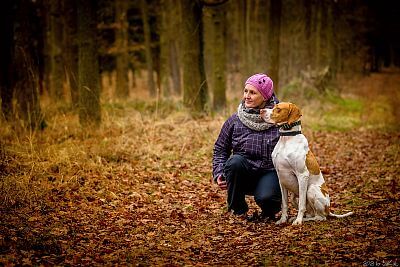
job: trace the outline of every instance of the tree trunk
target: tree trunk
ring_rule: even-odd
[[[12,102],[13,92],[12,75],[11,70],[12,70],[13,40],[14,11],[13,10],[14,4],[14,0],[6,0],[2,3],[2,7],[0,11],[0,36],[2,36],[2,40],[0,43],[0,85],[1,109],[4,116],[7,121],[12,121]]]
[[[248,50],[247,43],[247,35],[246,31],[247,27],[246,20],[246,10],[247,8],[246,1],[239,1],[238,6],[236,13],[236,18],[239,22],[238,29],[239,27],[238,33],[240,42],[239,49],[240,53],[239,51],[240,59],[239,57],[240,65],[240,70],[239,72],[241,77],[238,79],[242,82],[246,76],[247,77],[249,73],[249,69],[247,59]]]
[[[336,40],[337,36],[335,20],[337,16],[337,3],[330,3],[330,12],[329,10],[330,15],[328,16],[328,20],[330,31],[330,39],[329,41],[331,49],[332,49],[331,54],[331,64],[333,77],[336,77],[337,73],[339,70],[339,52],[340,48],[338,43]]]
[[[226,19],[228,24],[226,30],[227,30],[226,34],[227,64],[227,89],[240,90],[236,87],[243,82],[242,61],[242,53],[241,47],[242,43],[241,34],[241,27],[242,17],[240,16],[239,1],[228,1],[226,5],[227,5],[227,10]]]
[[[98,58],[98,50],[96,38],[97,37],[96,28],[96,0],[78,0],[77,11],[78,9],[78,28],[79,50],[79,114],[80,124],[85,127],[94,126],[99,126],[101,122],[100,95],[100,86]]]
[[[65,59],[64,59],[67,77],[70,91],[71,103],[75,109],[78,105],[79,100],[78,79],[78,54],[79,54],[77,38],[77,21],[76,0],[71,0],[69,1],[64,1],[64,15],[65,26],[64,43]]]
[[[307,69],[308,62],[312,61],[314,57],[310,60],[307,56],[307,48],[312,45],[312,49],[314,49],[314,40],[310,43],[307,42],[307,34],[306,27],[307,23],[306,16],[307,4],[306,0],[302,1],[296,0],[289,0],[281,3],[280,30],[280,40],[279,51],[280,49],[279,64],[278,87],[292,82],[295,78],[299,77],[304,70]],[[273,78],[275,83],[275,78]]]
[[[152,56],[151,39],[151,34],[150,27],[148,19],[148,10],[147,5],[145,0],[141,0],[141,5],[142,19],[144,32],[145,46],[146,64],[148,75],[148,86],[149,92],[152,97],[156,96],[156,88],[154,80],[154,75],[153,77],[154,69]]]
[[[13,75],[14,92],[16,99],[16,117],[24,128],[35,129],[42,129],[46,126],[42,115],[39,101],[38,64],[37,58],[38,54],[37,47],[35,47],[35,31],[40,30],[37,24],[38,20],[36,12],[36,8],[33,2],[21,0],[23,1],[16,1],[16,13],[15,20],[19,22],[14,24],[14,49],[13,60],[14,60],[12,68],[14,71]]]
[[[226,47],[225,43],[226,37],[226,28],[225,30],[226,22],[225,5],[220,5],[211,8],[212,20],[214,27],[212,33],[213,37],[212,38],[213,48],[212,52],[213,54],[212,58],[213,62],[212,74],[213,90],[213,110],[220,110],[225,108],[226,102]]]
[[[251,21],[253,18],[251,17],[251,13],[252,1],[250,0],[246,0],[245,2],[244,15],[244,49],[241,51],[243,52],[245,56],[244,61],[246,77],[247,76],[254,71],[251,70],[253,66],[251,58],[254,40],[251,40]]]
[[[321,66],[321,48],[322,28],[322,4],[319,0],[316,5],[316,29],[315,38],[316,36],[315,45],[315,65],[318,70]]]
[[[205,111],[205,105],[207,101],[207,82],[205,77],[203,51],[203,39],[202,10],[199,1],[184,0],[186,1],[182,1],[182,13],[183,25],[182,30],[183,70],[183,80],[184,90],[183,101],[185,106],[191,109],[193,113],[196,113]]]
[[[63,36],[63,32],[61,10],[61,2],[57,0],[49,0],[50,8],[50,20],[49,27],[50,25],[49,37],[50,59],[50,96],[53,100],[58,101],[63,100],[64,68],[62,52],[63,43],[62,45]]]
[[[281,0],[270,0],[270,14],[269,12],[270,23],[269,21],[270,28],[268,32],[270,37],[268,38],[270,47],[269,52],[269,59],[270,69],[268,74],[274,82],[274,91],[277,92],[279,83],[279,70],[280,40],[280,29],[281,25],[280,21],[281,13]]]
[[[161,0],[161,18],[160,41],[160,90],[162,94],[167,97],[173,94],[178,95],[181,93],[181,79],[179,59],[179,42],[181,37],[179,31],[175,30],[180,27],[180,1],[174,0]]]
[[[171,20],[177,19],[170,16],[172,12],[171,8],[172,8],[170,0],[160,0],[161,7],[161,11],[160,17],[161,15],[160,38],[160,93],[164,96],[168,97],[171,93],[171,88],[169,79],[170,77],[170,70],[169,65],[170,57],[169,59],[170,53],[170,36],[172,32],[170,30]]]
[[[127,16],[128,6],[128,1],[124,0],[116,0],[115,5],[117,26],[116,33],[116,41],[117,53],[116,62],[117,66],[116,73],[116,94],[118,98],[122,98],[126,99],[129,95],[128,76],[129,55],[128,52],[128,30],[129,24]]]
[[[171,30],[175,30],[173,31],[174,34],[170,40],[170,55],[169,53],[171,75],[173,92],[177,95],[180,95],[182,91],[181,72],[181,62],[182,54],[180,53],[182,37],[180,31],[176,30],[182,25],[181,6],[181,0],[175,0],[171,3],[173,4],[172,13],[174,18],[171,23]]]

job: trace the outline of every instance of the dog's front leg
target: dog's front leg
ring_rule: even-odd
[[[280,220],[279,220],[275,223],[278,224],[286,223],[288,218],[288,190],[281,185],[280,185],[282,197],[282,212]]]
[[[296,220],[293,223],[293,225],[298,225],[302,224],[303,218],[306,211],[306,201],[308,185],[309,175],[303,174],[299,174],[298,176],[299,190],[299,199],[298,212]]]

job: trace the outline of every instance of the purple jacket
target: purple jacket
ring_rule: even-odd
[[[271,154],[279,138],[278,127],[272,127],[263,131],[256,131],[249,128],[240,121],[236,113],[234,113],[223,125],[220,133],[215,143],[213,153],[213,173],[214,181],[222,174],[225,163],[232,154],[238,154],[248,159],[250,166],[255,170],[259,170],[261,171],[274,169]]]

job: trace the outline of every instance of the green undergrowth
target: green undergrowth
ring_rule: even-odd
[[[306,88],[295,90],[296,84],[291,84],[281,90],[279,94],[280,101],[291,102],[299,106],[303,114],[302,121],[304,126],[316,131],[348,131],[356,129],[378,129],[386,131],[395,131],[399,129],[399,125],[396,121],[396,116],[394,111],[395,107],[392,100],[389,95],[382,95],[378,98],[372,99],[361,95],[351,94],[341,94],[337,88],[333,89],[328,89],[322,92],[318,92],[315,88]]]
[[[313,123],[310,125],[312,129],[316,130],[339,131],[346,131],[365,126],[366,122],[364,121],[362,116],[365,105],[361,99],[353,98],[345,98],[335,94],[328,94],[321,97],[319,101],[320,108],[314,109],[312,104],[306,108],[309,109],[311,118],[305,118],[306,121],[310,120]]]

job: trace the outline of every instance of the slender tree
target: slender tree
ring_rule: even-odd
[[[170,33],[169,29],[170,23],[170,12],[168,3],[172,2],[168,0],[161,0],[160,3],[161,7],[160,14],[161,18],[160,29],[160,92],[165,96],[171,95],[171,90],[169,81],[170,75],[168,63],[169,63],[169,39]]]
[[[168,1],[171,8],[172,14],[171,12],[173,18],[171,22],[170,32],[172,33],[169,44],[169,65],[171,73],[172,84],[173,92],[178,95],[181,94],[182,89],[181,80],[181,69],[180,65],[181,59],[181,53],[179,53],[181,46],[181,37],[180,32],[175,29],[179,28],[182,22],[181,19],[182,18],[181,13],[181,0],[174,0],[172,1]]]
[[[101,121],[100,96],[100,90],[98,56],[98,51],[96,39],[97,36],[96,31],[96,0],[77,0],[78,20],[79,57],[79,114],[80,124],[85,127],[95,125],[93,126],[98,126]]]
[[[322,19],[323,21],[322,12],[323,12],[322,7],[322,3],[321,1],[317,1],[316,6],[316,19],[315,23],[316,27],[315,32],[315,40],[314,47],[315,55],[314,60],[315,58],[314,66],[318,67],[322,65],[321,58],[321,52],[322,44],[321,46],[322,40],[322,23],[323,25]]]
[[[78,56],[79,54],[77,36],[77,6],[76,0],[72,0],[68,1],[63,1],[64,7],[63,6],[64,14],[64,40],[63,45],[65,68],[67,77],[70,91],[71,102],[73,107],[77,107],[79,102],[78,79]]]
[[[35,3],[28,1],[21,0],[16,2],[16,6],[15,21],[19,23],[14,23],[14,44],[12,70],[12,75],[15,99],[18,107],[15,111],[16,118],[24,128],[37,129],[42,129],[46,126],[41,111],[39,100],[38,55],[37,42],[34,42],[37,31],[40,31]]]
[[[182,35],[183,65],[183,103],[195,113],[204,111],[207,100],[207,82],[205,77],[203,49],[203,35],[202,12],[202,8],[199,1],[185,0],[181,2],[182,4]]]
[[[268,38],[269,48],[268,55],[269,53],[269,69],[268,73],[271,78],[274,82],[274,88],[276,92],[278,90],[279,78],[279,68],[280,40],[280,30],[281,24],[280,26],[281,8],[281,0],[270,0],[270,10],[269,14],[270,22],[269,21],[270,28],[268,32],[269,34]]]
[[[61,1],[55,0],[49,0],[50,10],[49,37],[50,59],[50,85],[49,89],[51,98],[56,101],[61,101],[63,98],[64,66],[63,57],[63,43],[62,45],[63,37],[62,8],[62,4]]]
[[[0,77],[1,109],[6,119],[10,121],[12,117],[12,99],[13,95],[12,72],[11,74],[12,66],[12,58],[14,45],[13,40],[14,11],[15,3],[13,0],[6,0],[2,3],[2,7],[0,10],[0,35],[2,36],[2,40],[0,43]]]
[[[228,77],[227,82],[228,82],[227,87],[236,89],[238,84],[241,84],[244,74],[242,71],[242,58],[243,54],[241,52],[242,41],[241,38],[241,28],[242,28],[239,5],[243,1],[227,1],[227,11],[226,18],[227,22],[226,35],[227,65],[227,73]]]
[[[128,6],[129,2],[125,0],[116,0],[115,2],[116,26],[117,24],[116,33],[116,49],[117,47],[116,56],[116,93],[117,97],[121,98],[125,98],[129,96],[128,73],[129,58],[128,49],[128,30],[129,24],[127,16]]]
[[[247,18],[247,14],[248,14],[246,11],[248,7],[247,0],[245,1],[238,1],[238,5],[236,11],[236,17],[238,22],[239,20],[238,27],[238,32],[240,44],[239,49],[240,53],[240,81],[242,81],[244,77],[248,75],[249,74],[248,51],[246,50],[250,49],[247,46],[248,43],[247,38],[248,37],[247,32],[248,27],[247,24],[249,22]]]
[[[179,55],[178,55],[180,35],[178,29],[181,24],[179,15],[180,1],[174,0],[162,0],[160,14],[161,18],[160,35],[160,89],[163,95],[168,97],[172,94],[180,95],[181,89]]]
[[[213,110],[219,110],[224,108],[226,104],[226,47],[225,43],[226,37],[226,9],[225,5],[218,5],[211,8],[212,20],[214,28],[212,32],[213,54],[212,82],[213,82],[212,89],[213,87]]]
[[[146,64],[148,76],[148,86],[149,92],[151,96],[155,96],[156,94],[156,86],[154,80],[154,69],[152,52],[151,43],[151,35],[149,22],[148,15],[148,8],[145,0],[141,0],[141,8],[143,27],[144,32],[145,46]]]
[[[310,30],[310,35],[307,34],[306,25],[311,25],[311,28],[313,28],[314,19],[312,18],[314,13],[311,9],[310,14],[307,14],[307,0],[289,0],[281,5],[280,28],[280,48],[279,80],[279,84],[283,85],[291,82],[294,78],[298,77],[310,67],[310,62],[314,59],[315,55],[308,52],[310,48],[307,46],[311,46],[310,51],[315,52],[314,45],[315,41],[314,36],[314,30]],[[312,9],[314,3],[310,3]],[[309,23],[307,17],[311,18]]]

